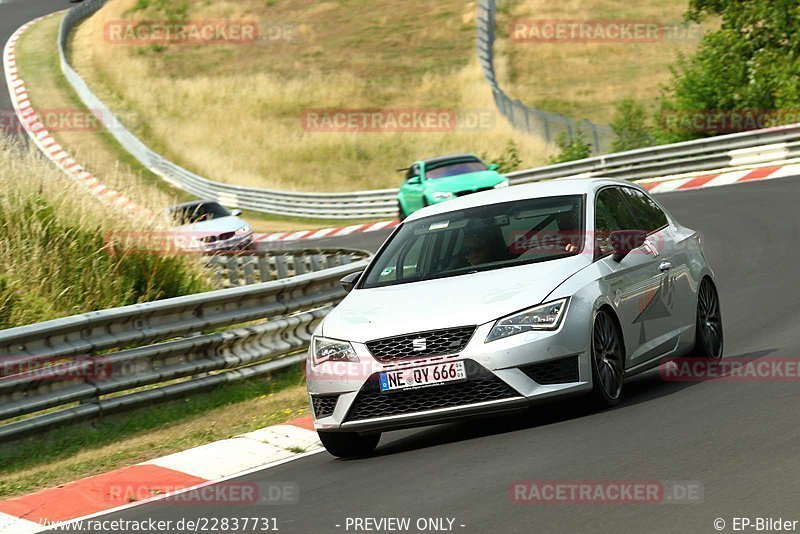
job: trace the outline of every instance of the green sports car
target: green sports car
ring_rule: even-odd
[[[400,220],[423,207],[469,194],[508,186],[508,179],[499,173],[495,164],[487,165],[476,156],[471,154],[457,154],[416,161],[411,166],[399,171],[406,172],[405,180],[398,193],[398,208]]]

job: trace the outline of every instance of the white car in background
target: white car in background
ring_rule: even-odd
[[[241,210],[230,211],[219,203],[214,201],[201,200],[180,204],[172,207],[167,210],[170,220],[177,225],[172,231],[180,241],[186,249],[212,253],[222,251],[244,250],[249,247],[253,239],[253,230],[246,222],[239,217]]]

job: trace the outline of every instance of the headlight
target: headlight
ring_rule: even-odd
[[[318,365],[328,361],[334,361],[359,362],[352,345],[348,342],[320,337],[314,337],[312,345],[312,364]]]
[[[486,339],[487,342],[534,330],[553,330],[558,327],[567,304],[567,298],[534,307],[499,320],[495,324]]]
[[[509,186],[509,182],[508,180],[504,180],[504,181],[497,184],[492,188],[497,189],[505,188]]]
[[[235,231],[236,235],[243,235],[248,233],[252,230],[250,226],[246,225]]]
[[[453,197],[455,195],[451,192],[436,192],[432,193],[432,195],[433,200],[443,200],[448,199]]]

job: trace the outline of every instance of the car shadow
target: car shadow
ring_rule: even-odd
[[[618,410],[671,395],[709,380],[701,376],[693,376],[688,379],[670,379],[664,369],[669,365],[676,365],[668,363],[627,380],[623,399],[618,406],[604,410],[599,408],[588,395],[540,402],[533,405],[526,412],[475,419],[471,419],[423,428],[411,435],[405,436],[378,447],[371,457],[378,457],[437,446],[544,426],[591,416],[608,411]],[[739,361],[744,363],[762,358],[774,352],[778,349],[767,349],[723,358],[725,362]],[[475,425],[474,420],[480,420],[481,424]],[[715,375],[714,380],[719,379],[719,375]]]

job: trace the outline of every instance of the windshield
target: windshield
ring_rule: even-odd
[[[184,225],[230,216],[231,214],[228,210],[221,205],[215,202],[200,203],[202,204],[183,206],[173,208],[171,212],[173,218],[178,225]]]
[[[551,260],[581,253],[584,239],[583,195],[572,195],[522,200],[478,207],[424,218],[404,223],[377,257],[366,274],[362,287],[367,288],[407,283]]]
[[[434,179],[487,170],[487,166],[479,160],[475,159],[462,159],[430,164],[426,167],[425,176],[428,179]]]

